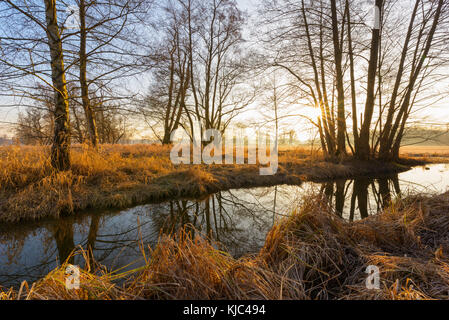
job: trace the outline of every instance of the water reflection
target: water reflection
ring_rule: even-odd
[[[346,181],[338,181],[334,183],[324,183],[321,188],[321,193],[325,195],[327,200],[334,209],[337,215],[350,221],[367,218],[371,214],[376,213],[388,206],[393,198],[401,194],[398,174],[375,179],[362,178]],[[358,216],[356,218],[356,212],[358,212]]]
[[[68,220],[63,220],[57,224],[50,227],[51,232],[55,240],[58,254],[60,262],[65,261],[70,255],[75,248],[73,228],[73,223]],[[74,263],[73,257],[67,261],[70,263]]]
[[[262,197],[267,197],[270,192],[270,188],[262,188],[255,191],[249,192],[243,197],[242,190],[219,192],[200,202],[187,200],[174,201],[170,201],[166,212],[159,210],[155,213],[153,222],[162,233],[169,234],[184,228],[188,230],[193,237],[198,231],[201,235],[213,239],[220,244],[222,249],[228,251],[234,256],[238,257],[248,252],[252,252],[257,250],[264,239],[266,232],[272,227],[272,221],[264,205],[253,200]]]
[[[111,270],[126,266],[124,270],[131,269],[143,263],[142,255],[139,243],[153,247],[157,242],[160,233],[170,234],[182,228],[190,230],[193,236],[198,232],[219,242],[220,247],[236,257],[249,253],[258,251],[264,242],[266,234],[278,219],[288,214],[300,203],[303,196],[318,192],[323,194],[338,216],[351,221],[362,219],[378,212],[399,195],[432,190],[439,192],[445,192],[449,186],[449,167],[445,165],[433,165],[427,170],[423,168],[417,168],[405,173],[372,179],[367,178],[323,183],[305,183],[300,186],[289,186],[285,185],[266,188],[240,189],[217,193],[203,200],[174,200],[158,204],[151,204],[121,211],[85,214],[56,220],[18,225],[0,225],[0,284],[6,286],[18,286],[22,280],[34,281],[45,275],[68,257],[73,250],[79,246],[92,251],[93,258]],[[71,257],[70,263],[83,265],[82,257]]]

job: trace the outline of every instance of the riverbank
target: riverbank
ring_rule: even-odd
[[[408,170],[411,165],[424,164],[409,159],[403,164],[351,161],[336,163],[325,162],[318,153],[305,149],[279,150],[279,168],[275,176],[260,176],[258,165],[173,165],[169,159],[170,147],[151,145],[104,145],[99,152],[94,152],[83,146],[75,146],[72,150],[72,171],[53,173],[48,158],[48,147],[27,147],[13,146],[0,148],[0,222],[16,223],[21,221],[48,218],[55,218],[89,209],[125,208],[150,202],[164,201],[168,199],[202,197],[215,192],[229,189],[268,186],[283,184],[299,184],[305,181],[324,181],[357,177],[382,175]]]
[[[226,299],[299,299],[389,299],[394,300],[449,299],[449,239],[447,231],[449,227],[449,193],[432,197],[418,196],[396,201],[383,212],[361,221],[350,223],[336,216],[324,200],[318,196],[306,197],[298,208],[274,226],[267,236],[265,244],[260,253],[235,259],[224,252],[215,249],[214,245],[202,238],[191,238],[189,233],[183,231],[171,236],[163,236],[155,249],[145,256],[146,266],[129,274],[107,273],[91,264],[81,271],[80,290],[65,290],[65,264],[33,285],[24,283],[20,290],[3,290],[0,295],[4,299]],[[366,288],[367,266],[376,266],[380,273],[379,290]],[[125,276],[127,280],[123,285],[115,285],[113,281]]]
[[[403,158],[413,159],[421,161],[428,163],[449,163],[449,146],[405,146],[401,148],[400,153]]]

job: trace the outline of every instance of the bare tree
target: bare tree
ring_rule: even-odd
[[[54,131],[51,152],[51,163],[54,168],[60,170],[70,170],[70,131],[68,97],[61,35],[58,22],[56,1],[46,0],[42,2],[22,2],[6,0],[0,6],[3,16],[24,23],[19,30],[12,29],[3,31],[1,40],[6,42],[2,50],[0,61],[11,70],[15,70],[23,76],[41,80],[53,89],[55,105],[54,112]],[[13,75],[7,80],[17,85],[17,78]],[[20,83],[14,90],[20,91]],[[20,53],[28,53],[28,56],[21,56]],[[13,56],[8,55],[15,51]],[[22,90],[27,87],[22,85]],[[47,65],[51,69],[46,69]],[[39,60],[35,61],[36,56]]]
[[[46,30],[50,52],[51,60],[52,82],[55,93],[55,107],[54,111],[55,117],[55,126],[54,135],[51,153],[51,158],[52,166],[59,170],[66,170],[70,169],[70,130],[69,115],[68,94],[66,84],[62,44],[57,19],[56,0],[45,0],[46,26]]]
[[[423,83],[430,74],[425,70],[431,68],[432,59],[428,56],[436,41],[441,43],[441,39],[434,39],[438,29],[442,27],[442,20],[447,22],[448,12],[448,3],[443,0],[439,0],[431,3],[426,3],[423,1],[416,1],[415,7],[410,20],[410,24],[402,51],[400,64],[397,74],[395,85],[391,98],[386,122],[381,134],[380,145],[380,157],[385,160],[396,160],[399,156],[399,150],[404,133],[405,127],[418,93],[419,93]],[[418,24],[418,36],[414,39],[413,44],[415,49],[411,54],[413,58],[410,68],[410,76],[406,81],[406,85],[402,92],[402,96],[398,96],[400,87],[403,82],[404,72],[404,61],[409,52],[410,39],[415,25],[416,15],[419,5],[421,8],[421,20]],[[399,107],[396,105],[396,101],[400,101]],[[393,121],[395,113],[397,118]]]
[[[100,90],[104,93],[104,87],[122,85],[124,79],[139,73],[147,68],[143,62],[145,44],[142,30],[145,25],[141,22],[148,17],[152,1],[146,0],[109,0],[100,2],[91,0],[76,0],[77,13],[79,20],[79,30],[72,32],[68,31],[64,36],[72,56],[72,65],[78,67],[78,75],[72,75],[78,78],[81,96],[81,102],[85,115],[87,132],[90,144],[96,147],[99,141],[95,112],[97,106],[90,100],[90,96]],[[108,100],[120,99],[117,87]],[[126,99],[126,95],[120,98]],[[126,94],[122,91],[121,95]]]
[[[180,126],[190,127],[190,132],[193,137],[193,121],[198,121],[201,125],[201,130],[216,129],[223,132],[236,115],[256,99],[255,88],[243,77],[249,75],[250,66],[247,62],[241,32],[245,21],[242,13],[234,0],[217,0],[206,2],[195,0],[173,0],[163,6],[164,22],[157,21],[156,26],[164,33],[156,51],[151,54],[155,66],[153,74],[155,80],[142,106],[142,111],[155,134],[163,144],[169,143],[171,133]]]
[[[188,111],[186,106],[188,97],[191,78],[190,74],[191,66],[190,56],[188,53],[188,34],[187,15],[183,7],[177,5],[177,2],[172,1],[162,8],[165,14],[157,24],[158,27],[164,31],[164,36],[154,53],[150,57],[154,66],[153,71],[154,81],[150,88],[150,93],[146,96],[140,109],[146,120],[153,130],[155,134],[163,144],[169,144],[171,133],[180,126],[183,117]],[[158,134],[156,126],[162,127],[162,134]]]
[[[241,31],[244,21],[242,13],[234,0],[214,0],[206,3],[192,0],[185,0],[182,5],[188,13],[189,31],[189,54],[191,62],[191,68],[190,73],[191,81],[190,85],[193,99],[193,112],[205,130],[210,129],[216,129],[224,131],[235,116],[250,103],[254,100],[255,93],[244,84],[243,75],[246,70],[242,54],[242,38]]]
[[[368,24],[368,11],[361,2],[350,0],[311,1],[303,0],[299,3],[291,0],[274,1],[266,0],[261,11],[267,26],[265,35],[261,40],[275,48],[265,60],[272,59],[265,67],[280,67],[294,79],[291,86],[298,90],[302,99],[321,109],[321,116],[315,123],[320,134],[323,149],[328,158],[339,157],[346,152],[345,137],[354,156],[364,160],[376,157],[386,160],[398,159],[401,141],[414,105],[425,97],[423,93],[435,79],[445,78],[437,70],[444,65],[444,43],[447,39],[448,18],[448,2],[443,0],[429,2],[417,0],[412,8],[405,4],[391,0],[376,0],[373,7],[375,22],[374,26]],[[348,119],[352,120],[352,142],[346,127]],[[398,39],[405,39],[403,47],[398,46]],[[351,104],[350,113],[345,106],[349,100]],[[365,103],[362,109],[359,103],[362,98]],[[372,35],[368,38],[367,31]]]

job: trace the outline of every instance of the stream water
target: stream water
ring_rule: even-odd
[[[84,213],[79,215],[59,219],[16,225],[0,225],[0,285],[17,287],[24,279],[30,283],[44,276],[68,257],[73,250],[79,246],[86,248],[90,247],[96,260],[110,270],[121,268],[125,271],[142,265],[144,260],[138,243],[143,243],[145,247],[156,245],[160,233],[171,233],[185,226],[212,237],[226,250],[235,257],[256,252],[262,247],[267,233],[279,218],[288,214],[300,203],[303,196],[316,192],[324,193],[337,214],[348,220],[353,221],[365,218],[378,212],[394,198],[419,193],[442,193],[449,190],[449,164],[436,164],[423,167],[417,167],[404,173],[376,178],[363,178],[322,183],[304,183],[299,186],[282,185],[271,187],[232,190],[219,192],[201,200],[172,200],[161,203],[138,206],[127,210]],[[82,257],[76,255],[70,263],[83,265]]]

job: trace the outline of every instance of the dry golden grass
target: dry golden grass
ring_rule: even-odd
[[[349,162],[337,164],[325,162],[318,151],[305,148],[281,149],[279,153],[279,168],[275,176],[260,176],[258,165],[173,165],[170,160],[170,146],[150,145],[101,145],[98,153],[83,145],[74,145],[71,152],[72,170],[65,172],[53,172],[49,162],[49,147],[16,146],[0,147],[0,222],[16,222],[24,220],[35,220],[48,217],[58,217],[65,214],[72,214],[86,209],[123,208],[152,201],[158,201],[180,197],[200,197],[215,192],[233,188],[267,186],[278,184],[298,184],[306,180],[321,180],[353,177],[358,175],[390,173],[402,169],[390,164]]]
[[[169,148],[160,146],[101,146],[100,152],[95,152],[84,146],[76,146],[71,150],[72,170],[65,172],[54,172],[50,166],[48,154],[49,150],[45,147],[35,147],[13,146],[0,148],[0,220],[13,222],[23,219],[36,219],[49,216],[56,217],[60,214],[90,207],[95,207],[106,200],[106,206],[119,206],[125,201],[124,205],[133,203],[131,199],[125,195],[132,188],[150,184],[159,175],[175,171],[173,165],[168,160]]]
[[[396,203],[382,214],[356,223],[349,223],[336,216],[321,198],[312,197],[305,200],[300,209],[274,227],[268,235],[263,249],[257,255],[234,259],[225,253],[216,250],[213,245],[200,238],[190,239],[185,233],[163,238],[149,260],[146,270],[129,281],[123,290],[147,299],[442,299],[447,299],[449,295],[449,238],[446,231],[449,226],[449,195],[429,199],[421,198],[410,199]],[[381,290],[368,290],[365,286],[367,265],[377,265],[381,273]]]
[[[122,181],[125,175],[136,174],[135,178],[145,181],[145,177],[152,176],[156,173],[162,173],[173,169],[169,157],[169,147],[146,145],[127,146],[123,145],[101,145],[99,152],[95,152],[83,145],[79,145],[72,148],[71,158],[72,162],[72,170],[68,173],[85,178],[87,182],[106,177],[112,180],[117,179]],[[49,148],[39,146],[9,146],[0,148],[0,189],[17,190],[51,176],[53,172],[49,162]]]
[[[449,162],[449,146],[405,146],[401,148],[400,153],[401,157],[408,158],[412,158],[422,160],[431,163],[445,163]]]
[[[319,198],[306,199],[300,209],[274,227],[268,235],[265,246],[259,254],[236,259],[223,252],[216,250],[214,244],[201,238],[192,239],[188,233],[183,231],[171,237],[165,236],[148,258],[147,265],[141,270],[134,270],[134,274],[106,273],[102,268],[82,270],[81,290],[67,291],[64,286],[65,264],[31,286],[25,283],[19,291],[8,289],[0,290],[0,299],[261,299],[447,299],[449,292],[449,262],[447,254],[449,249],[449,202],[448,195],[431,198],[415,198],[396,203],[384,213],[360,222],[350,224],[335,216],[330,208]],[[280,150],[278,175],[271,177],[259,176],[258,166],[219,165],[173,166],[169,160],[170,147],[142,145],[130,146],[101,146],[99,153],[82,146],[74,146],[72,153],[73,170],[54,174],[48,162],[48,149],[41,147],[0,147],[0,220],[9,221],[40,218],[74,212],[89,207],[123,207],[154,199],[190,195],[196,196],[227,188],[299,182],[305,180],[337,178],[399,169],[395,166],[384,166],[354,162],[337,164],[323,162],[320,155],[304,149]],[[366,267],[373,264],[381,269],[382,287],[379,291],[367,290],[364,285]],[[123,286],[118,286],[112,281],[122,277],[129,279]]]
[[[171,236],[163,236],[155,249],[146,257],[147,265],[131,274],[123,274],[128,280],[121,286],[112,284],[112,279],[122,276],[89,270],[82,271],[81,290],[67,291],[63,284],[65,266],[55,270],[42,280],[32,285],[24,284],[19,292],[5,289],[0,295],[4,299],[226,299],[383,299],[394,300],[449,299],[449,237],[447,231],[449,227],[449,193],[431,198],[417,197],[395,202],[383,213],[355,223],[349,223],[336,216],[321,197],[314,196],[304,199],[299,209],[278,223],[267,236],[265,246],[258,254],[235,259],[225,252],[217,250],[214,243],[199,237],[192,238],[188,232],[181,231]],[[367,275],[365,271],[370,264],[380,268],[381,290],[368,290],[365,285]]]
[[[84,269],[80,269],[79,280],[81,285],[79,289],[66,289],[66,282],[67,276],[66,269],[69,263],[65,262],[60,267],[55,269],[42,279],[34,283],[30,286],[25,280],[18,290],[9,290],[4,292],[0,292],[0,300],[86,300],[107,300],[118,299],[123,295],[111,281],[114,278],[114,274],[105,272],[103,268],[92,263],[87,251],[81,249],[70,256],[67,261],[77,254],[83,255],[86,264]]]

